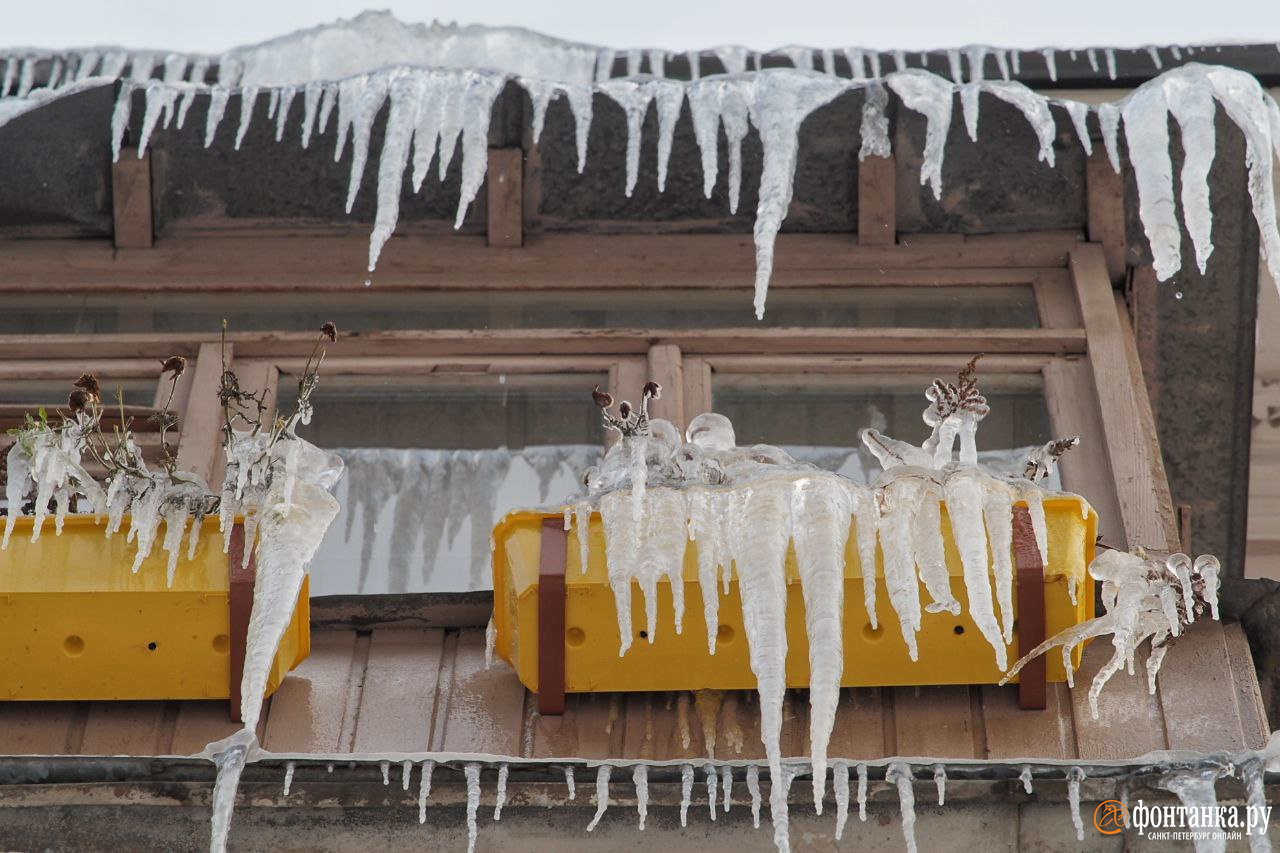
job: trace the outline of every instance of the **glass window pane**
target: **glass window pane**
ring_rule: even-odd
[[[877,461],[863,447],[858,433],[867,426],[919,446],[930,433],[921,416],[927,404],[923,391],[935,376],[930,375],[714,374],[713,408],[733,421],[739,445],[766,443],[782,447],[801,459],[865,482],[881,471]],[[1025,448],[1049,441],[1050,428],[1041,375],[981,375],[981,386],[992,411],[978,427],[978,449],[988,454],[981,460],[1004,470],[1020,470]]]
[[[1030,328],[1039,325],[1032,288],[1025,286],[960,286],[772,288],[764,321],[755,320],[749,289],[690,289],[413,292],[371,290],[353,294],[313,293],[273,293],[237,294],[233,300],[222,294],[116,294],[109,296],[49,295],[8,297],[0,321],[0,334],[156,332],[216,332],[225,316],[231,330],[313,330],[330,319],[340,319],[344,331],[427,329],[597,328],[849,327],[917,327],[940,328],[1006,327]]]
[[[557,376],[389,377],[323,377],[314,397],[315,413],[312,425],[300,427],[299,434],[342,455],[348,470],[336,491],[342,510],[329,531],[311,570],[313,595],[491,589],[490,540],[493,524],[512,509],[559,502],[578,492],[582,471],[599,461],[604,445],[599,413],[590,401],[590,388],[608,383],[605,375],[573,374]],[[291,411],[296,401],[295,379],[281,376],[280,410]]]

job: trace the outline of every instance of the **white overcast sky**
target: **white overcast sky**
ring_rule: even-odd
[[[404,21],[445,21],[524,26],[564,38],[616,46],[689,48],[736,42],[759,50],[789,44],[915,49],[957,46],[973,43],[1015,47],[1280,42],[1280,0],[1056,0],[772,0],[741,0],[732,3],[689,0],[541,0],[437,0],[433,2],[388,2],[384,0],[81,0],[35,3],[1,0],[0,45],[56,48],[92,45],[114,45],[208,52],[264,40],[293,30],[354,15],[366,8],[388,8]]]

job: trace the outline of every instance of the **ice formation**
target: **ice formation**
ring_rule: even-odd
[[[282,796],[288,798],[292,784],[295,768],[295,762],[290,761],[286,763],[286,770],[284,779]]]
[[[1095,675],[1088,694],[1092,717],[1099,718],[1099,696],[1107,681],[1126,664],[1131,674],[1139,646],[1150,641],[1150,653],[1146,662],[1149,692],[1155,694],[1157,675],[1168,649],[1191,623],[1208,611],[1212,619],[1218,619],[1219,560],[1210,555],[1202,555],[1193,562],[1186,554],[1176,553],[1162,560],[1141,552],[1132,554],[1104,549],[1088,568],[1091,576],[1101,584],[1100,599],[1106,613],[1066,629],[1030,651],[1010,669],[1001,683],[1007,682],[1032,659],[1056,647],[1061,647],[1069,685],[1075,685],[1071,654],[1079,644],[1092,637],[1111,635],[1115,654]]]
[[[645,828],[645,823],[647,815],[649,793],[648,788],[648,765],[638,764],[633,768],[633,781],[636,797],[638,821],[638,827],[642,832]]]
[[[402,783],[402,790],[408,791],[410,785],[413,763],[411,760],[406,759],[402,761],[402,775],[401,779]]]
[[[610,803],[609,788],[612,766],[608,764],[601,764],[597,769],[596,790],[596,799],[597,805],[595,814],[587,827],[588,832],[593,831],[605,813]]]
[[[933,768],[933,777],[937,792],[938,805],[941,806],[945,805],[945,787],[947,778],[945,767],[942,763],[936,763]]]
[[[847,762],[838,761],[833,764],[833,786],[837,808],[837,817],[834,837],[836,841],[841,840],[848,816],[849,804],[849,767]]]
[[[1069,806],[1071,810],[1071,817],[1075,832],[1078,841],[1084,841],[1084,828],[1080,808],[1080,785],[1085,776],[1083,770],[1078,767],[1072,767],[1067,774]]]
[[[506,802],[507,794],[507,785],[509,773],[509,766],[506,762],[499,765],[497,783],[495,795],[495,806],[493,819],[498,822],[501,818],[502,809]]]
[[[725,763],[721,768],[721,780],[720,785],[723,810],[726,814],[730,811],[731,807],[732,783],[733,783],[732,766]]]
[[[585,474],[588,508],[599,511],[604,527],[609,582],[615,598],[621,656],[627,654],[635,632],[631,623],[633,586],[641,592],[646,622],[640,636],[653,643],[660,628],[657,609],[659,583],[665,581],[672,591],[675,631],[682,630],[684,557],[690,539],[695,545],[708,642],[714,655],[721,587],[737,579],[750,662],[760,698],[761,738],[773,780],[784,772],[780,744],[785,688],[787,580],[785,566],[793,545],[805,609],[809,663],[809,731],[814,808],[821,813],[827,777],[827,746],[833,729],[843,671],[845,554],[851,533],[864,566],[876,567],[877,546],[883,554],[884,579],[909,652],[914,659],[923,611],[960,613],[946,561],[941,512],[945,504],[961,562],[970,611],[1003,670],[1012,633],[1012,532],[1014,503],[1026,503],[1041,553],[1049,559],[1042,485],[1026,477],[1001,475],[979,466],[975,433],[989,406],[978,388],[974,358],[953,382],[936,381],[929,387],[923,419],[933,432],[920,448],[866,429],[862,438],[885,472],[869,486],[797,461],[782,449],[765,445],[739,447],[729,418],[709,412],[691,420],[683,441],[671,423],[649,416],[649,402],[662,392],[654,382],[644,386],[638,408],[598,390],[592,394],[607,427],[622,434],[600,464]],[[1022,465],[1027,476],[1043,478],[1051,474],[1057,457],[1076,442],[1072,439],[1033,449]],[[779,849],[787,849],[782,786],[772,785],[769,794]],[[583,542],[591,516],[577,502],[561,510]],[[864,571],[864,602],[869,619],[875,620],[875,571]],[[921,582],[932,599],[922,608]]]
[[[749,794],[751,798],[751,810],[754,829],[760,827],[761,795],[759,784],[759,768],[757,764],[752,764],[747,767],[746,780]]]
[[[868,781],[868,770],[866,764],[859,764],[857,768],[857,775],[858,779],[857,790],[857,801],[859,809],[859,818],[861,822],[866,822],[866,812]]]
[[[681,766],[681,793],[680,816],[680,823],[682,827],[687,826],[687,815],[691,800],[694,781],[694,768],[690,765],[686,764]]]
[[[567,765],[564,769],[565,780],[567,789],[567,796],[570,801],[576,799],[576,791],[574,769],[572,766]]]
[[[480,777],[481,765],[475,762],[471,762],[464,765],[464,775],[466,786],[467,799],[466,806],[466,819],[468,831],[468,853],[473,853],[478,834],[477,817],[480,795]]]
[[[1205,768],[1200,770],[1170,773],[1161,780],[1160,786],[1175,794],[1187,812],[1191,827],[1200,827],[1200,815],[1209,814],[1217,815],[1218,801],[1216,791],[1216,781],[1223,771],[1219,768]],[[1197,853],[1224,853],[1227,847],[1224,833],[1206,829],[1192,829],[1192,839]],[[1250,848],[1256,850],[1258,838],[1266,839],[1262,836],[1250,836]]]
[[[737,207],[741,181],[741,143],[753,126],[765,152],[754,231],[757,245],[756,305],[762,311],[772,264],[774,238],[787,210],[798,151],[797,134],[806,116],[845,92],[858,92],[870,105],[887,83],[908,108],[926,116],[928,128],[920,179],[941,194],[943,154],[954,100],[959,95],[969,133],[976,137],[979,94],[986,92],[1021,109],[1039,140],[1041,158],[1052,165],[1053,106],[1062,107],[1080,130],[1092,111],[1122,114],[1139,191],[1141,213],[1162,280],[1178,269],[1176,218],[1165,123],[1172,114],[1183,132],[1182,212],[1202,266],[1211,250],[1203,175],[1214,155],[1212,129],[1214,101],[1245,134],[1255,216],[1273,275],[1280,270],[1280,237],[1269,192],[1273,149],[1280,149],[1276,104],[1252,76],[1229,68],[1190,63],[1164,71],[1120,103],[1095,106],[1043,96],[1010,79],[1021,74],[1020,51],[975,45],[946,51],[950,79],[908,65],[905,52],[893,52],[895,71],[883,73],[879,51],[843,48],[850,77],[836,76],[833,50],[820,50],[823,71],[815,71],[813,48],[783,47],[793,67],[761,69],[746,48],[727,46],[711,50],[724,73],[710,73],[696,52],[689,81],[666,77],[666,51],[613,49],[569,42],[514,28],[402,24],[387,13],[370,13],[213,56],[157,55],[116,49],[46,53],[13,53],[4,57],[0,123],[82,87],[122,80],[111,132],[117,156],[132,116],[134,93],[141,92],[145,106],[137,141],[140,153],[159,127],[182,129],[193,98],[208,97],[210,104],[204,139],[212,143],[232,94],[241,96],[237,145],[251,125],[255,98],[265,92],[277,139],[295,122],[303,146],[329,130],[329,119],[336,111],[335,152],[338,157],[352,140],[349,204],[362,185],[374,120],[388,104],[376,181],[377,211],[369,252],[371,270],[396,224],[406,168],[412,162],[412,187],[419,192],[434,159],[442,176],[460,151],[461,192],[455,222],[460,225],[485,176],[489,114],[498,93],[511,81],[531,98],[533,141],[538,142],[550,102],[563,96],[574,115],[579,172],[585,164],[595,95],[618,102],[628,119],[627,168],[621,187],[629,196],[638,178],[640,130],[650,107],[657,113],[658,187],[664,188],[672,137],[686,99],[700,149],[708,194],[715,182],[719,125],[728,140],[731,211]],[[889,140],[864,114],[862,155],[888,153]],[[64,68],[36,84],[36,63],[55,60]],[[1050,80],[1057,80],[1057,50],[1040,49]],[[1002,80],[987,79],[983,63],[993,55]],[[1116,78],[1116,51],[1103,50],[1109,77]],[[303,109],[289,109],[301,94]]]
[[[1031,769],[1029,765],[1024,765],[1021,770],[1019,775],[1019,779],[1023,787],[1025,793],[1029,795],[1033,793],[1033,788],[1032,783],[1033,779]]]
[[[420,825],[426,822],[426,804],[430,793],[435,761],[427,760],[421,764],[418,798],[418,817]]]
[[[896,786],[899,799],[903,833],[908,853],[917,853],[917,848],[915,834],[915,822],[916,818],[913,779],[909,765],[899,762],[889,764],[886,774],[886,781]]]
[[[382,775],[383,785],[386,786],[390,783],[390,760],[383,760],[379,762],[379,767]]]

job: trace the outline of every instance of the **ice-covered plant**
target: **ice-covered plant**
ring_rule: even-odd
[[[1208,610],[1214,620],[1219,619],[1218,598],[1220,563],[1213,555],[1201,555],[1194,560],[1180,552],[1164,558],[1153,557],[1141,549],[1131,553],[1108,549],[1098,555],[1090,566],[1090,574],[1102,584],[1100,597],[1106,614],[1068,628],[1034,648],[1009,670],[1001,684],[1015,676],[1030,660],[1060,646],[1069,684],[1073,685],[1072,651],[1086,639],[1111,635],[1115,654],[1097,673],[1088,692],[1092,717],[1099,717],[1098,696],[1109,679],[1124,666],[1133,675],[1136,652],[1143,643],[1150,642],[1150,652],[1146,662],[1149,692],[1155,693],[1157,675],[1168,649],[1185,629]]]

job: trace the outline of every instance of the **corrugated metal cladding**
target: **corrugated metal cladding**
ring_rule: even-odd
[[[564,717],[538,717],[535,702],[503,661],[486,670],[483,630],[378,628],[371,631],[320,630],[314,635],[312,657],[288,677],[270,703],[260,735],[266,749],[278,752],[346,753],[446,751],[543,758],[762,759],[755,694],[739,690],[722,696],[664,693],[574,695]],[[1097,641],[1088,648],[1075,690],[1052,684],[1047,711],[1019,711],[1014,686],[845,689],[830,750],[832,758],[873,759],[892,755],[961,758],[1126,759],[1164,748],[1217,752],[1264,745],[1267,727],[1245,638],[1238,627],[1198,622],[1165,661],[1156,695],[1148,696],[1140,659],[1137,676],[1116,675],[1101,696],[1101,720],[1091,719],[1086,695],[1092,676],[1111,654],[1111,645]],[[0,754],[190,755],[234,730],[224,702],[0,703]],[[808,700],[802,691],[788,693],[782,743],[787,756],[807,754]]]

